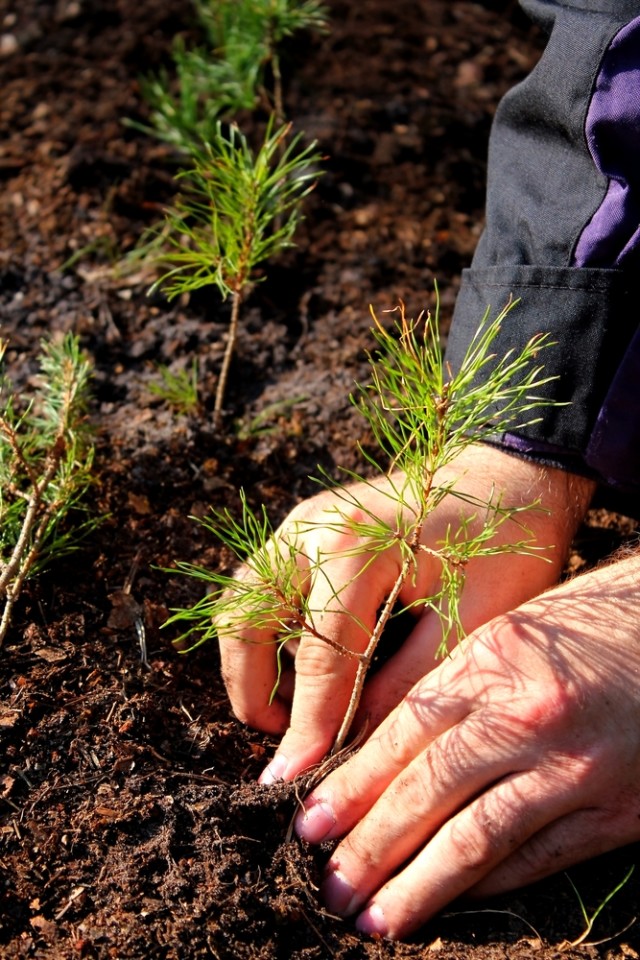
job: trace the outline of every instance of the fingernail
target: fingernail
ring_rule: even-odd
[[[336,819],[331,805],[325,801],[319,801],[306,807],[304,811],[296,817],[295,830],[299,837],[311,843],[318,843],[325,839],[336,824]]]
[[[269,786],[279,780],[283,780],[289,763],[288,758],[281,754],[276,754],[260,776],[258,782]]]
[[[363,911],[358,917],[355,922],[356,929],[368,935],[376,935],[384,938],[388,936],[388,927],[382,910],[377,904],[372,904]]]
[[[329,911],[341,916],[349,915],[357,910],[357,900],[354,889],[347,879],[338,871],[332,871],[325,879],[321,886],[321,896]]]

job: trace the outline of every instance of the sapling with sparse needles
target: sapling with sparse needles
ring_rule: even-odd
[[[77,338],[70,334],[59,343],[42,343],[40,380],[29,402],[18,403],[4,368],[0,375],[0,601],[3,605],[0,620],[0,646],[5,639],[14,607],[26,579],[42,570],[45,565],[76,548],[80,541],[98,522],[81,512],[79,522],[70,522],[69,514],[75,508],[81,508],[81,500],[92,481],[93,448],[86,419],[90,364],[81,354]],[[0,363],[4,364],[6,341],[0,344]]]
[[[414,577],[420,552],[427,550],[440,562],[441,580],[436,592],[415,602],[438,615],[442,630],[441,655],[446,654],[449,644],[465,637],[459,611],[466,566],[472,558],[506,552],[534,554],[542,550],[523,521],[522,514],[540,504],[513,507],[504,504],[498,490],[486,502],[458,489],[457,480],[438,481],[438,473],[471,443],[533,421],[537,407],[546,403],[537,393],[547,381],[538,357],[550,343],[546,335],[535,336],[520,352],[497,357],[492,352],[493,343],[510,310],[511,303],[492,320],[485,315],[457,373],[443,364],[437,313],[409,321],[401,305],[393,328],[387,331],[374,315],[377,350],[371,357],[371,384],[359,386],[352,400],[363,414],[380,449],[379,460],[361,450],[370,468],[389,479],[396,519],[392,525],[379,517],[357,498],[358,484],[372,482],[350,470],[343,471],[348,484],[334,487],[323,474],[318,482],[335,493],[334,518],[321,524],[347,536],[350,556],[363,554],[362,576],[373,558],[390,549],[401,550],[401,568],[362,653],[349,650],[321,630],[323,610],[315,609],[300,589],[300,571],[296,559],[302,550],[303,534],[320,523],[288,524],[286,532],[274,533],[264,506],[255,514],[241,491],[242,512],[238,519],[227,510],[214,510],[201,521],[244,565],[241,577],[178,562],[177,569],[205,582],[208,594],[192,607],[175,611],[169,622],[184,627],[180,642],[202,643],[223,629],[226,636],[276,628],[278,664],[286,642],[308,635],[316,636],[344,655],[356,658],[358,666],[350,703],[333,748],[336,753],[344,744],[357,709],[366,676],[386,625],[397,614],[402,587]],[[438,543],[427,547],[421,537],[426,519],[446,496],[464,501],[467,516]],[[304,555],[308,579],[325,578],[333,609],[352,616],[340,599],[346,584],[328,583],[327,564],[341,554],[320,553],[316,556]],[[498,543],[495,535],[507,521],[514,521],[521,533],[507,543]]]
[[[260,150],[254,153],[243,134],[235,127],[217,125],[215,138],[200,155],[194,156],[192,167],[178,174],[182,189],[173,206],[166,211],[165,224],[159,229],[163,247],[156,254],[163,272],[151,289],[161,288],[169,298],[213,284],[223,297],[231,299],[231,314],[227,342],[215,396],[214,423],[220,424],[229,369],[236,343],[241,304],[251,286],[259,279],[255,268],[293,244],[293,236],[301,217],[301,202],[313,187],[319,175],[318,164],[321,158],[314,145],[302,146],[298,134],[287,143],[289,125],[277,129],[269,122]]]

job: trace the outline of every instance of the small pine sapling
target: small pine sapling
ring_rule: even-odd
[[[178,413],[187,416],[194,416],[200,412],[201,405],[199,396],[198,375],[198,362],[195,358],[188,368],[179,370],[174,373],[165,365],[158,365],[159,379],[149,383],[148,388],[151,393],[165,402]]]
[[[175,80],[166,70],[140,80],[141,92],[149,107],[150,115],[148,124],[128,120],[129,125],[145,131],[187,153],[199,150],[214,137],[217,121],[231,119],[242,111],[252,111],[261,103],[274,114],[277,126],[284,124],[284,114],[280,48],[284,40],[302,30],[326,31],[328,22],[326,8],[317,0],[194,0],[197,19],[205,37],[205,45],[187,49],[183,37],[176,38],[172,53],[175,70]],[[269,71],[271,83],[266,79]]]
[[[254,102],[258,102],[261,94],[266,98],[269,110],[274,112],[277,125],[285,123],[280,48],[285,40],[302,31],[327,32],[329,20],[327,6],[317,0],[194,0],[199,19],[207,34],[208,43],[221,66],[226,62],[231,75],[249,76],[243,65],[247,63],[254,65]],[[271,92],[265,76],[267,66],[271,74]]]
[[[269,122],[261,148],[254,154],[245,137],[235,126],[225,128],[218,123],[214,140],[202,154],[193,157],[193,166],[178,175],[183,189],[173,206],[166,211],[165,223],[160,229],[163,245],[161,252],[156,254],[164,272],[150,290],[161,289],[170,298],[214,284],[223,298],[231,298],[231,314],[228,337],[215,397],[214,423],[220,425],[230,364],[236,344],[241,304],[251,286],[258,280],[255,268],[293,244],[293,236],[301,217],[301,201],[311,191],[319,174],[317,165],[321,159],[313,144],[301,148],[299,134],[285,145],[290,126],[275,129]]]
[[[303,30],[310,30],[323,33],[328,31],[328,12],[326,6],[317,0],[261,0],[260,5],[264,21],[266,55],[264,63],[270,67],[272,79],[272,92],[271,97],[277,124],[285,123],[284,98],[280,50],[284,40]]]
[[[0,376],[0,600],[3,604],[0,620],[0,646],[4,640],[14,607],[26,579],[42,570],[45,566],[76,548],[79,542],[98,523],[85,514],[79,522],[69,523],[69,513],[76,508],[82,509],[81,501],[92,481],[91,471],[94,453],[87,422],[88,387],[91,371],[89,362],[81,355],[77,338],[68,334],[61,343],[43,343],[40,361],[41,373],[39,384],[27,405],[17,404],[12,387],[4,371]],[[4,362],[7,343],[0,344],[0,363]]]
[[[126,123],[171,145],[185,155],[201,149],[215,134],[216,125],[220,120],[232,117],[241,111],[255,109],[263,54],[262,44],[253,45],[251,35],[243,37],[242,45],[225,48],[225,56],[221,58],[202,48],[187,49],[182,38],[176,38],[173,49],[175,82],[165,68],[159,74],[140,78],[141,93],[149,108],[149,123],[143,123],[129,119]]]
[[[493,321],[486,314],[456,374],[443,365],[437,315],[408,320],[402,306],[394,328],[389,332],[374,318],[378,350],[370,359],[373,379],[350,399],[363,413],[380,448],[379,460],[361,451],[374,472],[390,479],[396,519],[393,525],[380,518],[360,501],[351,482],[371,483],[354,471],[343,471],[350,485],[333,487],[327,477],[319,480],[337,496],[333,521],[321,523],[348,537],[350,557],[362,553],[365,560],[358,577],[368,568],[370,559],[387,550],[401,548],[401,569],[362,652],[349,650],[319,629],[324,610],[313,609],[300,588],[300,571],[296,559],[303,550],[301,536],[319,523],[298,524],[276,535],[264,507],[254,514],[241,490],[242,513],[237,520],[229,510],[212,510],[201,522],[244,564],[239,577],[179,562],[177,569],[206,583],[207,594],[191,608],[176,610],[168,622],[186,628],[179,640],[182,649],[188,639],[195,646],[223,631],[226,636],[276,628],[278,664],[285,644],[306,635],[316,636],[344,655],[357,658],[358,666],[350,703],[333,749],[337,753],[346,740],[376,648],[390,619],[399,613],[397,602],[404,584],[414,577],[419,554],[426,550],[438,560],[442,573],[439,587],[433,595],[416,602],[436,613],[442,626],[441,656],[447,652],[449,642],[462,640],[464,631],[459,612],[466,567],[471,558],[505,552],[535,554],[541,550],[520,516],[540,504],[512,507],[504,504],[498,491],[487,500],[473,499],[453,481],[438,482],[437,473],[472,442],[533,421],[536,408],[547,403],[536,393],[547,381],[537,355],[550,344],[546,335],[535,336],[518,355],[512,351],[500,359],[492,353],[492,345],[511,307],[510,303]],[[474,510],[474,518],[461,516],[459,527],[448,529],[442,541],[427,548],[420,537],[427,518],[445,497],[456,497]],[[351,617],[340,598],[346,585],[327,583],[326,564],[341,554],[304,555],[308,579],[324,578],[334,607]],[[496,543],[496,532],[511,519],[518,524],[522,538],[506,543]]]

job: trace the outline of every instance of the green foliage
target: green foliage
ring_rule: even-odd
[[[27,577],[36,574],[47,564],[76,548],[80,540],[97,522],[85,515],[76,523],[67,522],[70,512],[81,507],[80,502],[92,481],[91,471],[94,452],[86,420],[90,365],[80,352],[77,338],[68,334],[62,343],[42,343],[40,381],[30,400],[24,405],[18,403],[4,369],[0,377],[0,598],[5,602],[0,624],[0,645],[6,634],[14,604]],[[0,348],[0,361],[4,362],[6,342]]]
[[[624,876],[605,896],[596,908],[590,914],[581,895],[568,874],[567,878],[577,897],[579,906],[585,925],[582,933],[567,946],[574,948],[585,943],[592,932],[597,919],[613,898],[627,884],[635,870],[635,865],[631,865]],[[604,941],[600,941],[590,945],[595,946]]]
[[[184,153],[191,153],[200,149],[214,138],[217,124],[222,117],[232,116],[242,110],[252,110],[256,104],[256,90],[260,73],[260,61],[256,52],[246,42],[242,47],[230,49],[224,59],[215,59],[203,48],[187,50],[182,39],[176,38],[173,53],[176,75],[176,93],[169,73],[164,69],[158,75],[140,79],[141,91],[150,109],[150,124],[129,123],[171,144]]]
[[[163,230],[164,244],[158,259],[168,267],[151,289],[162,288],[169,298],[212,284],[216,285],[222,295],[239,294],[256,278],[256,266],[292,245],[294,233],[301,216],[300,202],[309,193],[318,176],[317,165],[321,159],[313,144],[300,148],[300,134],[284,145],[291,128],[287,125],[274,131],[272,123],[268,125],[262,145],[255,155],[239,128],[218,123],[214,138],[202,154],[194,157],[192,166],[177,175],[183,189],[172,207],[168,209]]]
[[[269,403],[254,416],[250,418],[239,419],[235,420],[236,435],[239,440],[246,440],[273,435],[282,430],[287,433],[287,428],[283,421],[289,418],[292,411],[297,404],[307,399],[307,395],[301,395]]]
[[[218,511],[212,508],[209,516],[199,521],[205,528],[222,540],[240,562],[251,561],[252,577],[246,579],[239,594],[235,577],[216,573],[195,565],[179,562],[177,568],[191,576],[216,585],[215,599],[208,594],[192,607],[180,611],[167,622],[186,622],[188,627],[175,643],[180,643],[196,634],[198,640],[190,646],[190,650],[216,635],[212,614],[224,611],[231,618],[236,615],[240,624],[237,600],[239,596],[251,613],[253,625],[259,627],[281,621],[274,607],[273,598],[278,595],[284,602],[286,609],[294,606],[296,591],[295,555],[292,547],[272,549],[273,530],[264,505],[257,514],[250,509],[244,491],[240,490],[241,515],[238,521],[229,510]],[[269,603],[264,604],[265,595],[269,596]]]
[[[435,317],[421,315],[417,321],[408,321],[401,306],[394,336],[381,326],[374,314],[374,332],[379,348],[377,355],[370,358],[373,376],[371,385],[359,388],[356,401],[373,431],[382,451],[409,477],[415,493],[421,489],[425,470],[429,475],[453,460],[467,444],[493,434],[516,429],[532,422],[532,414],[544,401],[532,392],[548,382],[543,376],[543,365],[536,362],[538,353],[549,345],[548,336],[540,334],[532,338],[518,356],[512,351],[498,359],[492,351],[493,344],[513,304],[508,304],[491,323],[489,313],[485,314],[467,350],[459,371],[454,375],[444,364],[440,343],[437,307]]]
[[[317,165],[321,158],[313,144],[302,148],[300,133],[287,142],[290,126],[284,123],[279,44],[303,29],[324,30],[327,22],[326,8],[317,0],[194,0],[196,14],[207,42],[205,47],[188,50],[180,37],[176,40],[173,52],[178,84],[174,84],[167,72],[141,81],[143,93],[150,106],[150,126],[136,124],[190,155],[191,165],[177,174],[181,192],[165,215],[164,226],[145,232],[140,248],[126,259],[129,269],[142,261],[157,263],[163,272],[150,291],[161,288],[170,298],[215,284],[224,298],[232,297],[229,331],[214,403],[214,422],[219,427],[232,355],[235,349],[241,301],[250,285],[259,279],[257,267],[292,244],[302,202],[318,175]],[[266,101],[269,118],[263,138],[255,151],[232,120],[239,111],[254,109],[261,98]],[[165,376],[163,391],[186,385],[169,384]],[[272,93],[267,92],[267,74],[272,84]]]
[[[302,30],[326,31],[328,23],[328,10],[325,4],[316,0],[193,0],[199,20],[206,30],[209,43],[214,51],[226,50],[239,45],[248,37],[252,37],[254,44],[260,37],[266,46],[276,44]]]
[[[118,249],[116,240],[112,237],[108,235],[98,235],[91,242],[76,250],[61,265],[59,269],[63,273],[71,270],[81,261],[91,256],[99,256],[111,264],[115,264],[118,258]]]
[[[141,91],[150,108],[149,124],[132,124],[188,153],[200,149],[213,138],[217,121],[230,119],[240,111],[254,109],[264,97],[273,108],[279,124],[283,122],[282,89],[280,74],[279,48],[283,40],[302,30],[325,30],[327,23],[326,8],[316,0],[194,0],[197,18],[206,38],[206,45],[187,50],[183,38],[176,38],[173,50],[175,81],[166,70],[141,80]],[[266,73],[269,66],[273,90],[269,95]]]
[[[409,322],[401,306],[393,330],[387,331],[374,316],[378,349],[371,357],[372,384],[359,387],[352,401],[362,411],[380,447],[380,462],[362,451],[368,463],[389,480],[388,495],[395,505],[395,520],[391,524],[374,514],[358,497],[358,486],[333,486],[324,476],[318,481],[335,492],[334,520],[322,524],[358,544],[343,556],[363,555],[360,578],[374,558],[389,549],[400,549],[402,560],[400,571],[363,653],[353,653],[315,628],[323,611],[314,609],[300,584],[296,557],[302,553],[303,535],[318,523],[297,523],[292,532],[274,534],[264,507],[254,516],[242,494],[242,518],[237,522],[229,511],[214,512],[203,523],[244,565],[242,574],[236,577],[179,563],[178,570],[206,581],[208,594],[191,609],[175,611],[169,622],[186,625],[181,641],[189,638],[194,645],[209,639],[221,625],[227,635],[266,626],[275,631],[279,645],[308,633],[317,636],[342,653],[358,658],[358,671],[351,704],[334,748],[342,746],[356,709],[367,671],[385,626],[395,611],[403,585],[414,575],[419,554],[427,549],[439,559],[442,571],[441,583],[434,595],[418,601],[439,616],[442,627],[441,655],[446,653],[449,640],[465,636],[458,610],[469,559],[504,552],[536,553],[537,548],[520,515],[538,504],[514,508],[503,504],[498,493],[487,501],[474,499],[457,488],[455,480],[436,483],[436,474],[470,444],[495,433],[531,422],[536,408],[545,403],[536,393],[547,381],[537,357],[550,343],[544,334],[533,338],[518,355],[512,352],[499,359],[490,351],[511,307],[511,303],[492,321],[486,313],[457,373],[443,365],[437,314]],[[458,498],[475,511],[455,529],[450,528],[440,543],[428,548],[420,539],[427,517],[447,495]],[[336,605],[350,616],[339,597],[348,584],[333,584],[327,579],[326,561],[336,556],[324,554],[304,557],[310,580],[323,578]],[[507,520],[516,520],[522,539],[501,545],[495,543],[495,534]],[[348,481],[371,482],[349,469],[343,473]],[[472,532],[471,523],[480,519],[479,532]],[[390,474],[389,465],[400,470]]]
[[[149,391],[163,400],[179,413],[186,415],[194,415],[200,410],[198,379],[198,362],[195,358],[190,367],[174,373],[165,365],[159,365],[158,370],[160,377],[159,381],[149,383]]]
[[[286,143],[290,128],[287,124],[275,131],[272,120],[267,125],[262,145],[255,154],[237,127],[217,124],[214,139],[201,154],[194,155],[191,168],[179,174],[182,190],[172,207],[166,211],[165,222],[158,233],[162,243],[156,248],[148,246],[163,271],[151,290],[162,288],[169,298],[214,284],[223,297],[232,296],[232,309],[228,339],[215,399],[214,418],[219,425],[231,359],[236,343],[240,305],[250,285],[259,279],[256,270],[266,260],[293,245],[293,236],[301,217],[301,202],[313,187],[318,175],[317,165],[321,158],[313,144],[302,148],[299,134]]]

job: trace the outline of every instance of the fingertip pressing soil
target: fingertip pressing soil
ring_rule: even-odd
[[[93,417],[98,451],[93,507],[105,520],[82,549],[27,586],[0,661],[0,958],[128,960],[315,960],[620,958],[637,960],[640,946],[637,912],[639,881],[634,875],[601,914],[587,945],[566,946],[585,929],[580,904],[565,874],[487,903],[456,903],[403,945],[365,937],[323,909],[316,892],[327,852],[287,838],[302,786],[267,788],[255,783],[276,742],[237,723],[230,713],[213,644],[181,657],[162,626],[171,608],[197,599],[198,585],[165,571],[178,559],[214,565],[230,560],[193,519],[213,506],[235,508],[243,486],[252,504],[265,503],[275,523],[315,488],[308,475],[359,466],[356,438],[366,439],[359,415],[347,401],[354,381],[367,379],[371,302],[380,313],[405,300],[410,315],[433,305],[433,279],[439,282],[445,330],[462,270],[468,264],[482,227],[486,146],[491,118],[501,94],[533,67],[543,43],[513,3],[434,0],[331,1],[331,34],[305,39],[286,51],[287,114],[326,155],[323,175],[308,202],[296,247],[270,268],[248,302],[232,372],[224,433],[214,431],[210,415],[230,308],[209,291],[175,303],[147,295],[149,275],[116,269],[173,194],[179,161],[170,149],[121,121],[146,118],[138,75],[168,65],[175,34],[198,40],[188,0],[61,0],[8,2],[0,14],[1,335],[9,338],[8,369],[20,393],[33,381],[40,338],[75,331],[95,365]],[[162,363],[175,372],[188,366],[198,358],[204,408],[200,416],[178,415],[148,389]],[[591,913],[624,876],[638,854],[632,846],[570,871],[572,880]],[[591,514],[571,558],[575,570],[635,536],[635,522],[601,509]]]

